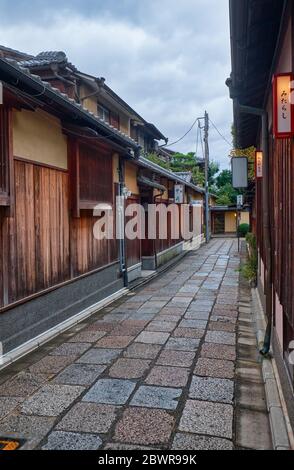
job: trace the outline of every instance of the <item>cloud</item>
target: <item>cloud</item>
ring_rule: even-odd
[[[106,78],[108,84],[147,120],[153,122],[172,142],[184,134],[197,116],[202,116],[206,108],[212,120],[227,139],[231,141],[230,130],[232,119],[232,108],[224,82],[230,72],[229,17],[227,0],[147,0],[114,0],[102,1],[83,0],[59,1],[31,0],[29,10],[27,1],[17,0],[13,3],[1,0],[0,44],[35,54],[43,50],[65,50],[70,61],[83,71]],[[229,147],[212,128],[210,137],[211,157],[221,162],[222,166],[227,166]],[[174,148],[183,151],[194,151],[196,144],[196,129]]]

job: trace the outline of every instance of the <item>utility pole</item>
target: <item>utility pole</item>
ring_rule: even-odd
[[[209,117],[207,112],[205,110],[205,114],[204,121],[205,121],[204,128],[204,132],[205,154],[205,215],[206,237],[206,242],[207,244],[210,240],[210,227],[209,204],[209,187],[208,183],[209,173],[209,145],[208,141],[209,131]]]

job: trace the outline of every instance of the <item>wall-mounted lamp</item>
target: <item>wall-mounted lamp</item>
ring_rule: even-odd
[[[294,105],[293,84],[294,76],[291,73],[275,75],[273,79],[273,130],[275,138],[288,138],[294,135]]]

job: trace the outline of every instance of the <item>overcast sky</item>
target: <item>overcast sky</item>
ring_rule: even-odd
[[[106,79],[107,84],[148,121],[153,122],[172,143],[187,131],[196,117],[203,115],[206,108],[211,119],[227,139],[231,141],[230,129],[232,121],[232,107],[224,81],[230,74],[230,57],[228,0],[47,0],[0,0],[1,9],[0,20],[0,44],[34,54],[44,50],[64,50],[70,61],[83,71]],[[210,148],[211,158],[220,162],[222,167],[228,166],[229,147],[212,127],[210,135]],[[172,148],[184,152],[196,150],[196,127],[184,140]],[[198,155],[202,153],[199,146]]]

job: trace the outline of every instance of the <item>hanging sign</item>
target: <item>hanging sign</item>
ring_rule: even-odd
[[[248,186],[248,158],[246,157],[234,157],[231,159],[232,173],[232,184],[234,189],[247,188]]]
[[[237,206],[238,208],[242,208],[243,206],[243,195],[238,195],[237,198]]]
[[[290,73],[288,74],[282,74],[274,76],[273,85],[273,120],[274,136],[277,138],[286,138],[291,137],[294,133],[294,112],[293,114],[294,106],[293,108],[294,103],[291,103],[291,95],[293,94],[292,87],[293,80],[294,76]]]
[[[255,175],[257,179],[262,178],[263,176],[263,152],[259,151],[256,151],[255,164]]]
[[[176,204],[183,204],[184,202],[184,185],[180,184],[178,184],[174,186],[174,199]]]

